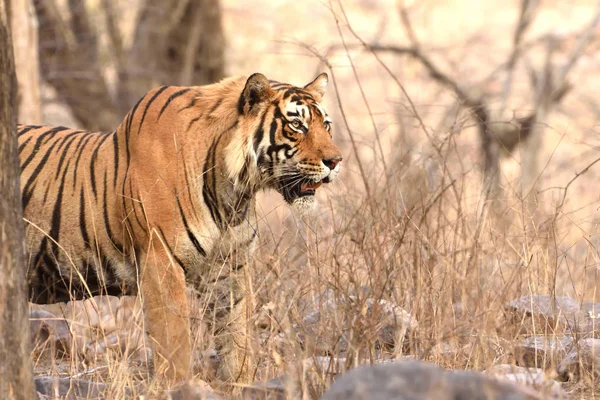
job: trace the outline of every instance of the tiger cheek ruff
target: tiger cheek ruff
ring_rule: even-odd
[[[342,156],[332,139],[331,120],[320,103],[328,83],[328,75],[322,74],[302,88],[270,80],[258,72],[247,78],[230,78],[209,86],[191,87],[164,86],[150,91],[136,103],[115,132],[88,132],[60,127],[22,125],[18,126],[22,197],[25,218],[28,222],[26,239],[29,262],[27,275],[31,302],[48,303],[84,298],[99,294],[121,295],[141,293],[147,330],[153,347],[153,358],[156,377],[169,383],[190,378],[192,374],[189,314],[186,293],[186,285],[191,285],[206,306],[205,321],[216,331],[215,344],[223,360],[217,372],[220,380],[227,382],[250,382],[253,367],[247,347],[251,345],[246,334],[249,309],[253,308],[243,294],[248,292],[244,271],[257,238],[256,192],[274,188],[295,210],[304,211],[314,206],[315,192],[338,176]]]

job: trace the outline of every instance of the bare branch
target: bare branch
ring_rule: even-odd
[[[458,97],[461,103],[468,107],[480,107],[483,105],[480,99],[476,99],[470,96],[456,81],[446,74],[438,67],[434,63],[426,54],[422,52],[420,44],[413,29],[407,12],[405,8],[401,7],[400,12],[401,18],[407,35],[411,41],[412,47],[412,51],[406,53],[421,62],[421,63],[427,70],[432,78],[453,90]]]
[[[382,61],[377,52],[371,50],[371,53],[377,61],[394,81],[410,105],[410,110],[418,122],[420,127],[432,145],[440,159],[445,159],[440,148],[436,143],[433,137],[428,130],[415,105],[408,93],[402,84],[386,64]],[[370,46],[353,30],[351,25],[348,22],[348,28],[353,35],[361,44],[365,49],[370,50]],[[448,168],[446,163],[442,163],[445,175],[449,177],[453,182],[454,180],[452,174]],[[454,185],[452,185],[453,192],[457,200],[460,212],[460,195]],[[340,7],[343,9],[343,4],[339,2]]]
[[[576,46],[559,72],[556,81],[556,87],[562,86],[568,74],[583,53],[585,48],[593,36],[600,21],[600,1],[598,4],[598,10],[585,31],[581,35]]]
[[[521,4],[521,12],[516,27],[513,39],[513,49],[506,64],[506,76],[501,97],[500,114],[504,110],[509,96],[512,84],[512,79],[514,68],[522,50],[521,45],[522,39],[527,29],[533,20],[537,6],[537,0],[523,0]]]
[[[465,106],[469,107],[476,121],[477,122],[484,162],[483,170],[485,179],[484,190],[486,198],[495,197],[498,195],[499,187],[499,151],[498,146],[492,135],[489,134],[488,127],[491,120],[486,105],[482,99],[473,97],[466,92],[457,82],[435,65],[431,59],[422,51],[417,37],[412,27],[408,13],[404,7],[400,7],[400,14],[402,22],[408,37],[413,47],[413,51],[406,53],[419,61],[426,69],[431,77],[439,83],[450,88],[457,96],[459,101]]]
[[[339,36],[345,49],[347,57],[351,65],[352,70],[366,108],[369,115],[373,130],[380,153],[386,179],[386,181],[389,177],[389,173],[386,161],[385,160],[385,154],[383,150],[379,132],[376,124],[368,101],[365,94],[356,69],[343,35],[339,23],[336,17],[336,24]],[[346,23],[351,31],[353,34],[353,32],[343,6],[340,1],[340,7]]]

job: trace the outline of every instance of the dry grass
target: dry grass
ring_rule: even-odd
[[[549,116],[538,158],[543,169],[539,175],[535,214],[529,214],[519,187],[520,154],[512,154],[503,161],[501,209],[489,209],[483,200],[478,144],[468,112],[455,102],[452,93],[435,85],[415,62],[389,55],[381,58],[405,88],[425,126],[426,133],[395,82],[369,52],[364,52],[343,21],[338,30],[333,14],[342,22],[339,5],[325,2],[243,2],[225,0],[224,4],[231,74],[260,71],[273,78],[299,84],[312,78],[313,73],[327,68],[307,47],[324,57],[332,67],[336,86],[329,89],[328,109],[336,116],[336,139],[346,155],[339,181],[319,193],[320,206],[312,215],[299,219],[272,193],[261,195],[261,244],[257,252],[254,277],[257,308],[254,327],[257,381],[284,375],[297,378],[307,398],[317,398],[331,380],[331,371],[308,372],[315,367],[308,360],[324,355],[323,346],[331,357],[345,357],[345,362],[332,368],[337,372],[359,364],[409,355],[450,368],[483,370],[495,364],[516,362],[514,347],[522,337],[505,321],[504,305],[513,298],[529,294],[569,295],[579,301],[597,301],[599,208],[596,165],[574,180],[566,193],[564,205],[560,203],[568,183],[597,157],[599,108],[595,98],[600,89],[600,66],[597,56],[598,42],[594,42],[571,77],[575,87],[558,111]],[[504,2],[461,1],[454,5],[428,0],[414,9],[414,26],[427,48],[459,80],[493,98],[501,90],[496,79],[481,84],[499,62],[506,58],[518,4],[506,7]],[[149,373],[121,355],[110,352],[92,365],[78,359],[36,360],[36,372],[76,376],[107,383],[113,388],[112,398],[122,398],[126,386],[135,392],[146,389]],[[364,41],[397,44],[407,43],[392,1],[361,1],[344,3],[353,28]],[[376,341],[381,327],[377,313],[364,313],[366,301],[373,298],[394,302],[412,314],[420,324],[401,347],[382,346]],[[531,40],[548,31],[567,36],[578,31],[593,9],[592,2],[575,6],[561,2],[546,3],[530,34]],[[529,95],[525,68],[515,71],[515,92],[507,104],[517,114],[527,111]],[[333,316],[307,335],[303,318],[328,299],[337,304]],[[574,399],[595,396],[593,384],[566,385]],[[211,337],[202,329],[195,339],[195,352],[208,354]],[[198,367],[199,378],[211,379],[206,356]],[[342,35],[351,49],[348,53],[339,47]],[[354,134],[355,153],[348,133]]]

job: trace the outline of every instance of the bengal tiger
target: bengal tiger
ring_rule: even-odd
[[[249,381],[251,371],[248,359],[246,328],[252,306],[246,298],[251,289],[250,275],[246,266],[257,239],[256,194],[263,189],[276,189],[293,208],[305,210],[314,204],[315,193],[321,184],[334,180],[340,171],[341,153],[332,140],[331,119],[320,103],[329,81],[325,72],[303,88],[270,80],[256,72],[249,77],[230,78],[208,86],[186,87],[163,86],[150,91],[135,104],[118,128],[112,133],[88,132],[60,127],[22,125],[18,126],[22,202],[27,229],[28,277],[30,300],[37,303],[57,302],[105,293],[116,295],[141,293],[146,328],[154,349],[155,374],[170,383],[191,377],[190,323],[187,314],[186,284],[193,285],[208,303],[207,320],[219,334],[215,340],[223,361],[217,375],[224,381]]]

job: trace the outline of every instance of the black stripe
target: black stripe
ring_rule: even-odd
[[[115,239],[114,235],[110,226],[109,212],[107,203],[107,193],[108,189],[107,184],[107,173],[105,170],[104,179],[104,194],[103,198],[104,212],[104,222],[107,233],[109,239],[119,252],[123,254],[123,245],[119,244]]]
[[[68,155],[68,151],[71,146],[77,137],[75,135],[80,132],[75,132],[70,134],[65,137],[65,142],[67,138],[71,137],[71,139],[64,148],[60,157],[60,159],[56,172],[55,179],[58,179],[59,174],[61,170],[63,164]],[[58,153],[61,149],[62,145],[62,143],[57,150]]]
[[[46,186],[46,190],[45,190],[42,203],[45,205],[46,203],[49,191],[52,185],[53,181],[50,181]],[[27,201],[29,202],[29,200],[31,196],[29,196]]]
[[[33,129],[38,129],[42,126],[34,126],[31,125],[27,126],[23,126],[23,128],[19,131],[18,132],[18,136],[20,136],[28,132]]]
[[[131,129],[131,125],[137,109],[143,99],[143,96],[135,105],[129,114],[126,125],[125,130],[125,140],[126,160],[126,164],[125,171],[123,177],[124,177],[123,182],[121,193],[124,194],[125,192],[126,180],[125,178],[127,177],[130,164],[131,155],[129,146]],[[126,197],[122,195],[123,210],[126,210]]]
[[[284,99],[292,95],[297,94],[298,94],[298,89],[294,87],[290,87],[286,89],[283,96]]]
[[[163,240],[166,245],[169,252],[182,269],[183,269],[184,273],[186,273],[186,267],[182,260],[176,255],[169,244],[163,231],[162,228],[158,227],[159,234],[162,236]]]
[[[219,211],[218,200],[214,191],[216,189],[213,185],[213,190],[211,190],[209,182],[211,182],[216,186],[215,157],[216,149],[221,137],[220,135],[213,143],[209,149],[204,165],[203,172],[203,198],[205,203],[209,209],[212,218],[219,228],[220,229],[224,229],[222,218]],[[209,174],[212,174],[212,179],[209,179]]]
[[[87,233],[85,215],[85,206],[84,189],[83,184],[80,191],[80,197],[79,204],[80,208],[79,213],[79,225],[83,242],[85,243],[86,247],[90,247],[89,237]]]
[[[134,196],[132,182],[133,181],[129,180],[130,196],[129,196],[131,200],[132,204],[133,210],[134,215],[139,226],[145,233],[148,233],[147,228],[146,230],[147,222],[146,217],[142,209],[142,215],[146,221],[146,223],[142,225],[142,222],[138,216],[137,208],[140,203],[134,199]]]
[[[185,157],[182,152],[182,162],[184,166],[184,175],[186,185],[185,186],[186,190],[184,191],[188,193],[189,204],[190,204],[195,217],[197,218],[197,213],[195,207],[195,202],[193,198],[192,197],[192,189],[191,191],[192,184],[189,179],[188,172],[188,168],[185,167],[187,164],[185,158]],[[195,181],[194,183],[194,190],[195,188]]]
[[[82,132],[81,131],[77,131],[75,130],[63,136],[62,140],[57,150],[59,153],[69,138],[73,137],[73,136],[78,134]]]
[[[182,111],[186,110],[195,106],[197,102],[199,97],[199,93],[197,93],[197,96],[193,98],[191,102],[186,106],[178,110],[178,112],[182,112]]]
[[[142,118],[139,125],[137,134],[139,135],[145,119],[148,110],[151,105],[154,101],[162,92],[168,88],[168,86],[162,86],[149,100],[144,109],[144,111],[142,115]]]
[[[130,156],[129,147],[129,141],[131,130],[131,125],[137,109],[144,98],[143,96],[135,105],[131,111],[130,111],[126,125],[126,126],[125,130],[126,140],[127,162],[129,163]]]
[[[180,214],[181,217],[189,239],[192,243],[196,249],[196,251],[205,257],[206,256],[206,252],[202,247],[198,240],[191,230],[190,228],[186,217],[179,200],[179,196],[176,196],[178,206]]]
[[[59,240],[60,230],[62,211],[62,201],[64,189],[64,184],[68,169],[66,169],[62,176],[61,182],[58,191],[57,197],[53,211],[49,236],[54,239],[51,245],[52,251],[52,255],[58,260],[58,244]]]
[[[29,164],[37,154],[42,144],[42,141],[48,136],[52,137],[54,135],[58,132],[69,129],[65,127],[55,127],[57,128],[52,128],[47,131],[42,133],[38,136],[34,147],[29,156],[23,163],[21,166],[21,170],[24,171]]]
[[[258,148],[263,138],[264,134],[264,125],[267,113],[265,112],[262,117],[259,125],[254,135],[254,148],[255,154],[258,150]]]
[[[33,138],[33,136],[28,137],[23,143],[21,143],[18,149],[19,155],[22,151]]]
[[[282,116],[282,114],[278,107],[275,109],[273,118],[271,122],[270,131],[270,141],[271,145],[275,145],[275,134],[277,130],[277,119],[280,119]]]
[[[189,122],[187,129],[189,131],[192,125],[196,122],[202,117],[198,116],[196,117]]]
[[[98,152],[103,143],[110,137],[110,134],[104,134],[102,138],[95,144],[96,147],[93,152],[91,157],[90,164],[90,182],[94,196],[94,198],[97,198],[97,193],[95,173],[96,161],[98,156]]]
[[[242,92],[238,100],[237,107],[238,114],[240,115],[244,114],[244,111],[245,99],[243,91]]]
[[[77,155],[75,165],[73,171],[73,188],[74,190],[77,183],[77,179],[78,167],[80,159],[87,144],[93,137],[97,137],[97,135],[91,132],[88,132],[80,137],[80,141],[74,151]]]
[[[211,108],[209,112],[209,116],[210,115],[222,104],[223,99],[221,97]]]
[[[53,150],[59,143],[59,141],[55,141],[46,152],[43,157],[29,177],[22,191],[22,198],[23,210],[27,207],[33,193],[34,189],[32,186],[35,182],[38,176],[47,162]]]
[[[159,120],[162,114],[171,102],[171,101],[180,96],[191,90],[190,88],[186,88],[176,92],[170,96],[169,97],[161,109],[157,118],[157,122]]]
[[[117,183],[119,164],[119,158],[118,139],[116,130],[113,134],[114,157],[114,176],[113,176],[115,188]]]

